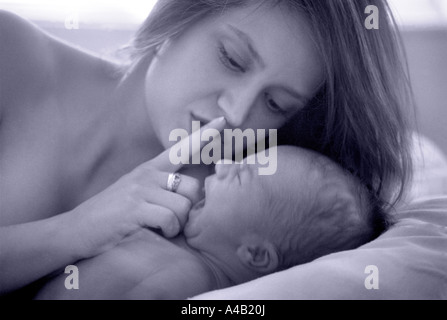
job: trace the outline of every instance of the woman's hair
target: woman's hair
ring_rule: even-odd
[[[307,19],[313,33],[313,38],[322,58],[326,81],[314,99],[278,132],[278,144],[292,144],[315,150],[331,158],[360,179],[369,189],[371,196],[379,207],[386,209],[400,199],[411,175],[410,138],[408,112],[413,110],[410,87],[401,43],[395,22],[385,0],[169,0],[159,0],[149,16],[136,34],[131,47],[131,56],[134,62],[146,57],[153,57],[158,47],[168,39],[178,36],[193,24],[213,15],[222,14],[225,10],[254,4],[261,5],[283,6],[289,14],[296,12]],[[368,30],[365,26],[365,8],[374,4],[380,12],[379,29]]]

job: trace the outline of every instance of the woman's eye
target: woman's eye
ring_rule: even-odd
[[[219,54],[221,62],[227,67],[234,71],[245,72],[245,68],[240,65],[228,52],[224,46],[220,46],[219,50]]]
[[[281,108],[273,99],[268,93],[265,93],[265,97],[267,106],[269,109],[271,111],[275,113],[284,114],[287,112]]]

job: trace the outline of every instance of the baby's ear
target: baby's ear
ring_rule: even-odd
[[[251,242],[246,242],[240,245],[237,251],[237,254],[241,262],[247,267],[254,271],[266,274],[271,273],[277,270],[279,263],[279,259],[276,248],[270,241],[258,237],[255,239],[251,239]]]

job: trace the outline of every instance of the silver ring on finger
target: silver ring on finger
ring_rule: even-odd
[[[167,190],[174,193],[177,192],[179,186],[181,182],[181,175],[178,173],[173,173],[169,174],[166,186]]]

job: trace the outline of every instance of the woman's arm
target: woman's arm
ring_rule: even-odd
[[[137,168],[100,193],[70,211],[47,219],[21,224],[0,227],[0,294],[15,290],[78,260],[92,257],[111,249],[128,236],[145,227],[160,228],[168,238],[177,235],[193,202],[184,195],[167,191],[162,187],[166,184],[167,174],[153,167],[152,162],[148,162]],[[189,181],[184,177],[183,189],[187,184],[197,192],[200,184]],[[0,198],[0,207],[4,204]]]
[[[69,221],[70,214],[62,214],[55,217],[39,221],[15,225],[4,226],[7,221],[6,212],[11,211],[6,209],[7,205],[3,188],[8,188],[7,182],[3,181],[0,186],[0,294],[17,289],[78,259],[80,250],[73,241],[76,236],[71,232],[73,223]],[[48,36],[31,23],[12,13],[0,9],[0,130],[4,124],[5,118],[11,110],[7,109],[12,105],[9,101],[32,95],[37,91],[42,91],[41,86],[45,79],[50,78],[52,59]],[[3,147],[7,142],[4,138],[0,144],[0,164],[3,168],[4,161],[8,161],[2,154]]]
[[[21,224],[0,227],[0,293],[4,294],[9,291],[17,289],[75,261],[92,257],[102,253],[116,246],[120,241],[144,227],[160,228],[168,238],[178,234],[193,202],[183,194],[170,192],[164,189],[168,174],[155,167],[156,158],[137,168],[100,193],[68,212],[47,219]],[[199,184],[188,180],[184,177],[183,189],[188,184],[196,193],[199,189]],[[4,204],[0,198],[0,207]]]
[[[177,236],[186,221],[188,213],[200,190],[200,185],[196,179],[184,175],[177,192],[166,191],[166,183],[169,173],[178,171],[183,164],[173,165],[169,160],[170,148],[155,158],[141,165],[109,187],[69,212],[44,220],[0,228],[0,294],[15,290],[75,261],[93,257],[111,249],[128,236],[146,227],[161,229],[167,237]],[[222,132],[225,125],[225,119],[219,119],[208,124],[203,129],[212,128]],[[198,131],[189,137],[189,141],[202,132]],[[2,203],[0,197],[0,208]]]
[[[70,264],[78,260],[82,257],[82,249],[78,240],[78,236],[73,227],[74,223],[73,218],[70,214],[66,213],[51,218],[39,221],[5,227],[0,227],[0,295],[20,288],[60,268]]]

